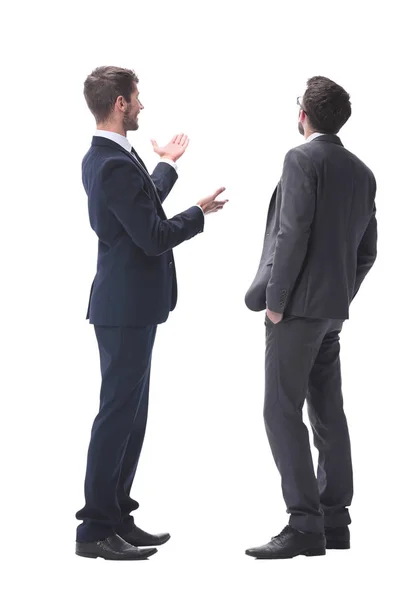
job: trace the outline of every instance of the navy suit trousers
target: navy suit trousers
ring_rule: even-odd
[[[144,439],[148,410],[149,385],[152,353],[157,325],[142,327],[116,327],[94,326],[99,348],[102,379],[100,398],[100,408],[93,424],[88,452],[85,485],[85,506],[75,516],[84,522],[77,527],[77,541],[86,542],[102,540],[114,533],[124,533],[133,528],[133,519],[129,514],[138,507],[138,503],[130,497],[130,491],[136,471]]]

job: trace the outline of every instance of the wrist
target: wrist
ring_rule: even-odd
[[[169,160],[175,163],[176,163],[177,159],[177,158],[167,154],[164,154],[160,155],[160,158],[165,160]]]

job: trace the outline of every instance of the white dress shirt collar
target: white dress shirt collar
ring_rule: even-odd
[[[325,134],[317,132],[315,132],[308,136],[305,141],[306,143],[311,141],[316,138],[320,136],[325,135]]]
[[[118,144],[126,150],[126,151],[131,152],[132,146],[128,139],[124,136],[115,132],[108,131],[102,130],[96,130],[95,136],[102,137],[106,138]]]

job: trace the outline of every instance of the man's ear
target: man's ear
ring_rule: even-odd
[[[118,110],[124,111],[127,103],[123,96],[118,96],[115,103],[115,108]]]

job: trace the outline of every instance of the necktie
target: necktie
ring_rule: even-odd
[[[148,173],[147,169],[144,163],[140,157],[134,149],[132,146],[131,151],[131,152],[139,163],[144,169],[144,170]]]
[[[147,169],[145,164],[137,153],[132,146],[131,151],[131,153],[135,158],[145,172],[146,176],[147,175],[148,179],[156,193],[158,200],[158,202],[160,202],[159,197],[159,195],[155,185]]]

